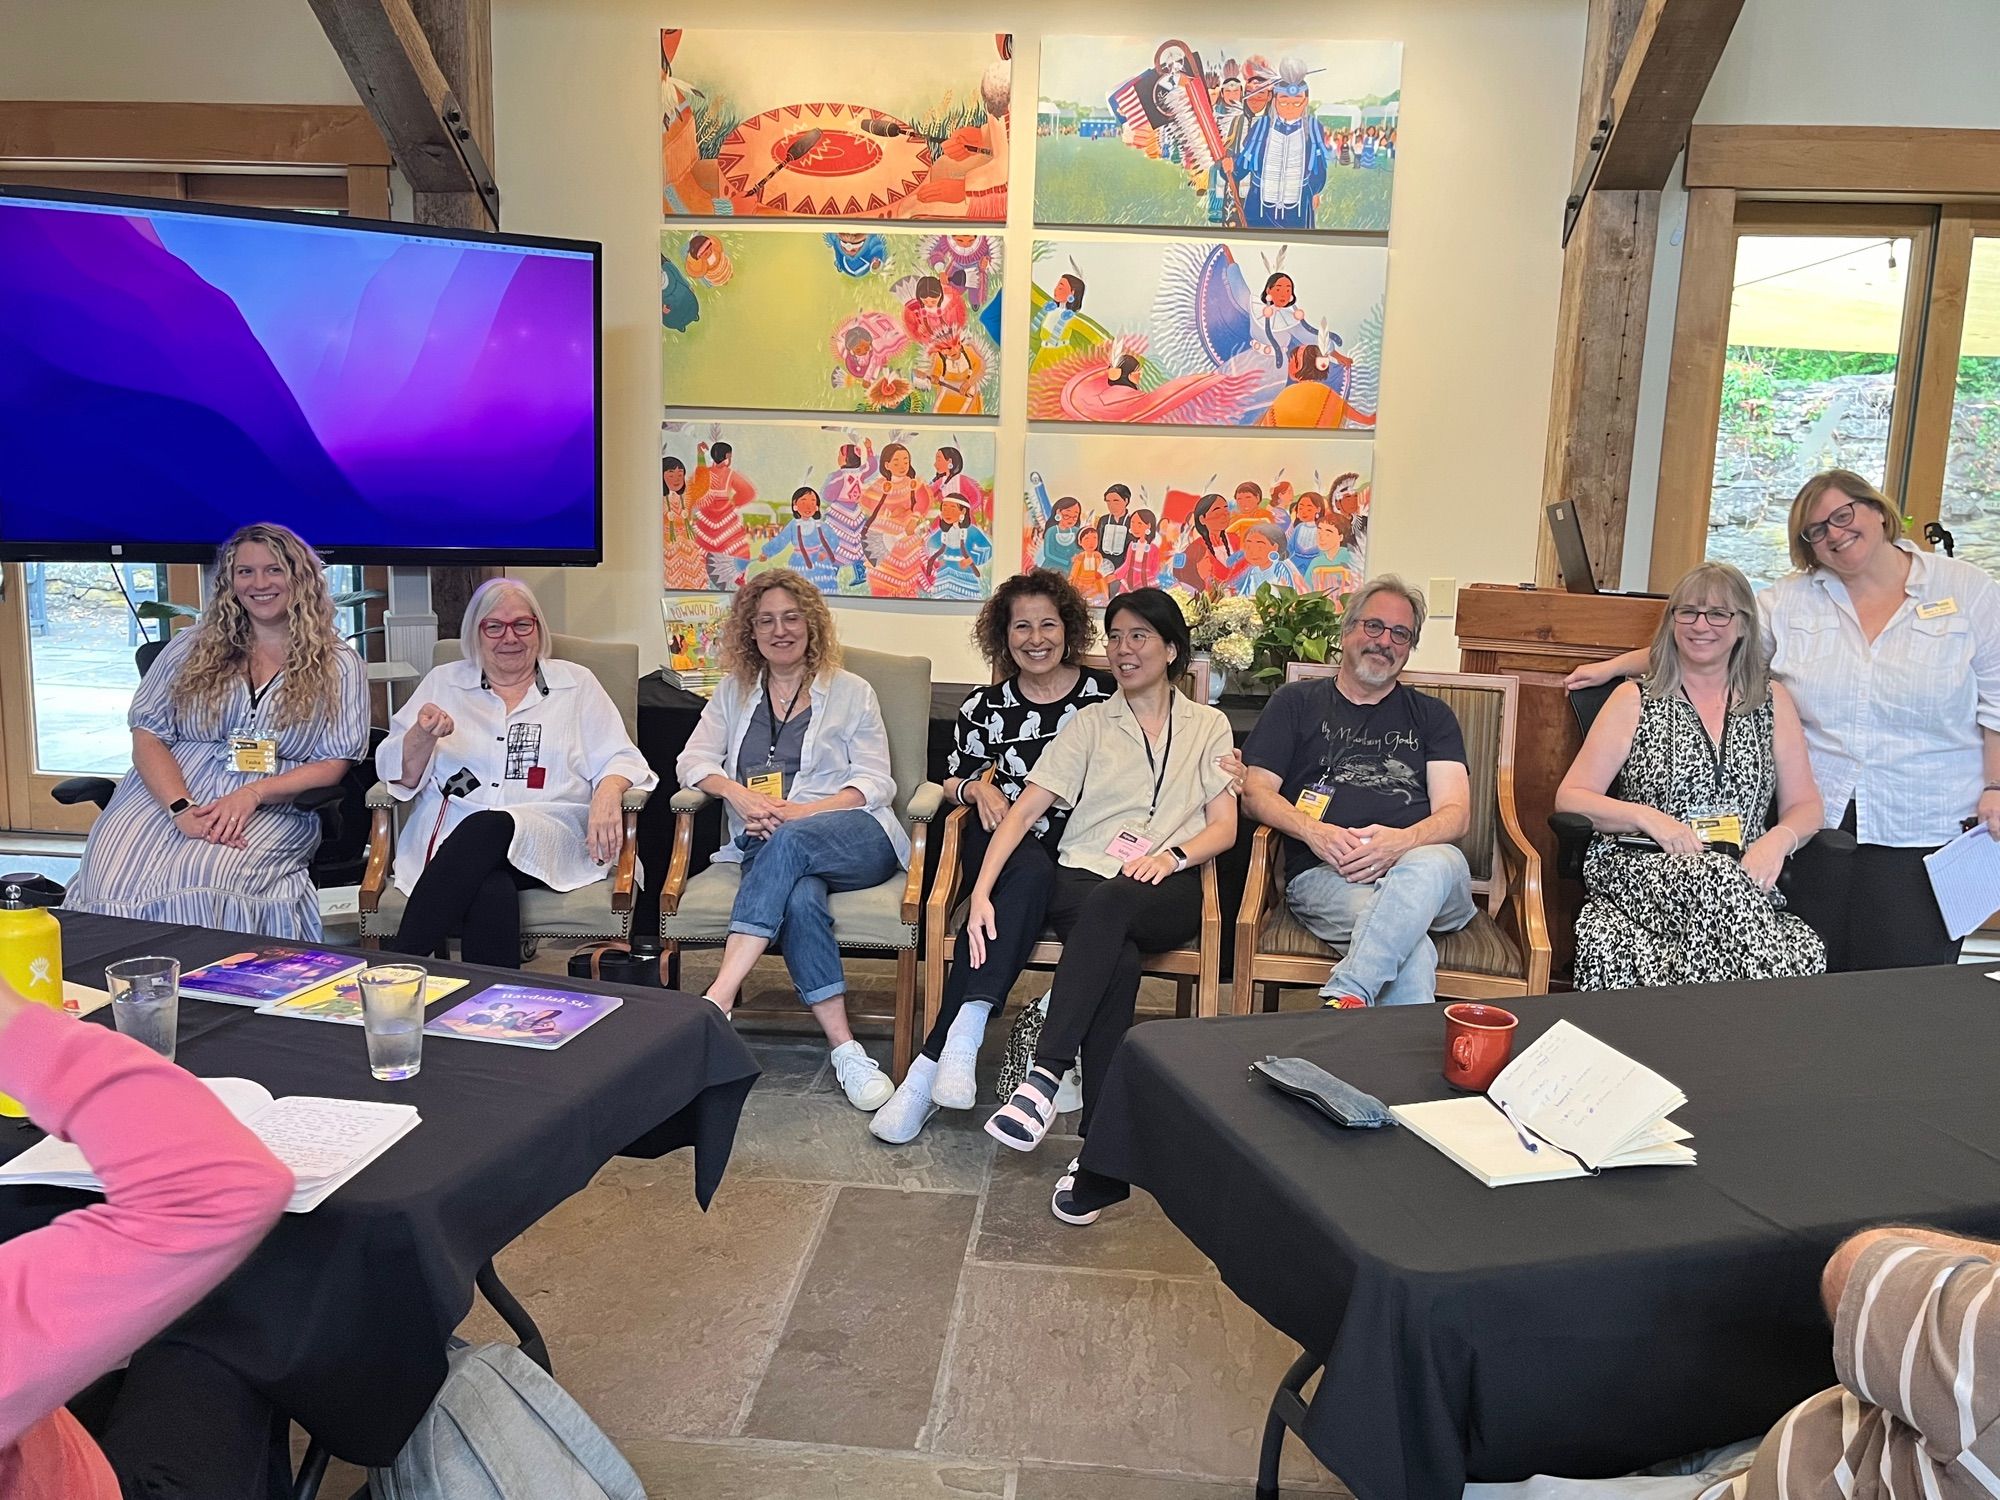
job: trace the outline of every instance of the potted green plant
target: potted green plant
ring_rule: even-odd
[[[1258,626],[1252,642],[1252,662],[1248,676],[1269,692],[1282,683],[1290,662],[1334,663],[1339,660],[1342,611],[1339,601],[1326,594],[1269,584],[1260,585],[1253,599]]]

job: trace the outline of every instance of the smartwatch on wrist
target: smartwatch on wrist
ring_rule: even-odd
[[[1179,873],[1187,868],[1189,861],[1185,850],[1179,846],[1170,846],[1167,851],[1175,860],[1175,873]]]
[[[167,809],[171,817],[176,818],[192,806],[191,799],[184,796],[171,801]]]

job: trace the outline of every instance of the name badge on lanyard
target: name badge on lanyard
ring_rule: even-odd
[[[746,785],[753,792],[782,800],[784,796],[783,787],[783,772],[774,770],[747,776]]]
[[[1295,806],[1301,814],[1316,821],[1322,819],[1331,802],[1332,796],[1331,790],[1323,784],[1316,783],[1302,789],[1295,800]]]
[[[239,773],[265,775],[275,774],[278,769],[277,741],[273,738],[247,734],[232,734],[229,741],[227,759],[231,770]]]
[[[1157,815],[1158,802],[1170,762],[1174,731],[1173,722],[1173,704],[1169,702],[1164,742],[1156,763],[1151,743],[1140,726],[1140,732],[1150,768],[1155,771],[1148,819],[1143,829],[1121,828],[1107,844],[1105,854],[1124,863],[1149,853],[1158,842],[1150,836],[1152,821]]]

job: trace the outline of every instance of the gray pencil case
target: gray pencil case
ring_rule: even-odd
[[[1381,1101],[1338,1078],[1313,1063],[1298,1057],[1268,1057],[1251,1065],[1251,1072],[1281,1091],[1305,1101],[1339,1125],[1349,1128],[1378,1128],[1393,1122],[1393,1118]]]

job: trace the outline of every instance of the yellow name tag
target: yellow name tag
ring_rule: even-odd
[[[276,773],[278,768],[277,745],[276,739],[245,736],[232,736],[230,740],[229,761],[232,770],[239,773],[268,775]]]
[[[1705,817],[1692,817],[1689,821],[1692,828],[1705,843],[1733,845],[1740,849],[1743,842],[1742,824],[1739,816],[1732,814]]]
[[[749,790],[778,799],[783,799],[783,773],[778,771],[769,771],[749,776],[746,784]]]
[[[1958,610],[1954,596],[1942,599],[1918,606],[1917,613],[1918,618],[1927,620],[1956,614]]]
[[[1315,786],[1310,786],[1301,790],[1295,801],[1295,806],[1304,816],[1316,820],[1321,819],[1330,804],[1332,794],[1323,788]]]

